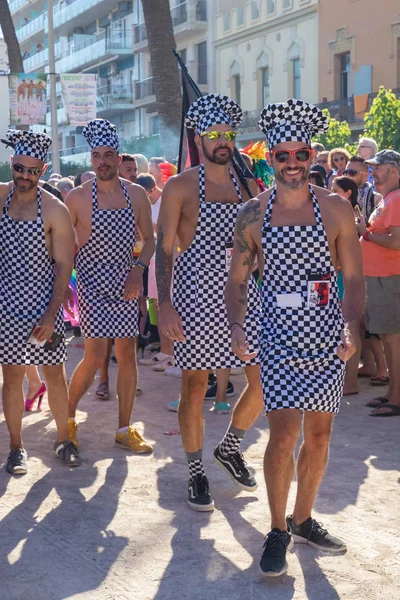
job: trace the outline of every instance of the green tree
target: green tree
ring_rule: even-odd
[[[334,118],[332,118],[328,109],[323,109],[323,113],[327,115],[329,122],[327,133],[315,137],[312,142],[319,142],[325,146],[326,150],[330,150],[338,147],[347,149],[351,152],[353,148],[350,142],[351,140],[351,131],[347,121],[340,121]]]
[[[5,183],[11,181],[12,177],[11,176],[10,164],[7,162],[3,162],[5,163],[0,163],[0,182],[1,182]]]
[[[369,112],[364,116],[365,128],[365,136],[375,139],[380,149],[386,148],[400,150],[400,98],[396,97],[392,90],[388,90],[381,86],[377,95],[374,99]]]

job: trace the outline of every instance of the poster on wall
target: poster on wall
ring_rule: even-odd
[[[67,119],[67,124],[77,126],[85,125],[90,120],[96,118],[96,101],[97,93],[96,74],[61,74],[60,78],[62,89],[63,104]]]
[[[11,125],[28,125],[45,124],[46,119],[47,99],[46,87],[47,83],[47,74],[43,73],[31,74],[22,73],[9,75],[10,118]]]

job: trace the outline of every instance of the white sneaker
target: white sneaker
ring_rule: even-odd
[[[168,411],[169,410],[174,412],[178,412],[179,405],[180,401],[180,397],[178,400],[172,401],[167,404]]]
[[[151,357],[139,359],[138,364],[141,365],[150,366],[154,366],[159,364],[169,358],[169,356],[160,352]]]
[[[167,356],[169,357],[152,368],[153,371],[160,372],[164,372],[167,368],[171,368],[174,367],[174,361],[173,356]]]
[[[178,367],[173,366],[168,368],[164,371],[164,375],[165,375],[176,378],[182,378],[182,370]]]

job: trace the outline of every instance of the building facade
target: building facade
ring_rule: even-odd
[[[337,0],[333,2],[319,2],[319,101],[330,110],[332,116],[349,122],[352,130],[362,130],[364,116],[381,85],[400,93],[400,4],[398,0],[382,0],[378,2],[371,0]]]
[[[55,50],[55,73],[95,73],[97,77],[97,116],[106,118],[115,124],[122,142],[141,136],[158,135],[158,120],[147,37],[140,0],[59,0],[53,7]],[[207,92],[209,55],[210,51],[208,19],[214,3],[210,0],[170,0],[175,36],[178,48],[192,75],[201,85],[202,91]],[[47,0],[10,0],[9,4],[21,50],[25,72],[49,72]],[[57,82],[57,104],[60,148],[63,160],[82,163],[88,161],[87,145],[81,133],[82,128],[67,125],[61,97],[61,86]],[[48,112],[45,130],[50,131],[51,120]]]
[[[217,91],[228,95],[240,103],[246,114],[238,139],[243,141],[260,139],[262,135],[257,126],[258,119],[262,108],[269,102],[278,102],[293,97],[300,98],[313,103],[318,102],[318,0],[236,0],[234,8],[230,0],[218,0],[217,7],[215,42]]]

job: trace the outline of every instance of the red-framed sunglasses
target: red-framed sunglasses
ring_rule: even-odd
[[[275,157],[278,163],[283,163],[288,161],[290,156],[294,156],[299,162],[307,162],[313,154],[314,150],[305,148],[304,149],[294,150],[282,150],[270,151],[270,154]]]

